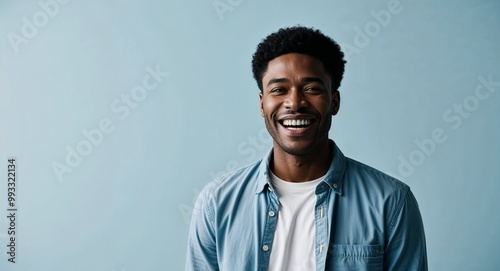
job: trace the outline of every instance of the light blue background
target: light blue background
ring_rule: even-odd
[[[500,1],[434,1],[426,0],[356,1],[250,0],[156,1],[67,1],[43,21],[44,8],[36,1],[5,1],[0,1],[0,162],[1,181],[0,190],[0,270],[46,271],[73,270],[114,271],[183,270],[188,226],[194,199],[203,186],[217,175],[260,158],[271,145],[258,109],[258,90],[251,73],[251,55],[262,38],[281,27],[299,24],[316,27],[340,42],[349,51],[345,77],[341,87],[341,110],[334,119],[331,134],[346,155],[400,178],[411,186],[419,202],[426,229],[430,270],[496,270],[500,264],[498,245],[500,238],[500,86],[495,86],[489,96],[475,104],[473,97],[481,76],[500,83]],[[6,159],[15,156],[18,162],[18,236],[16,264],[7,263],[6,180]],[[53,162],[64,164],[68,146],[74,149],[86,139],[82,131],[96,129],[102,119],[109,119],[114,127],[71,172],[63,174],[60,182],[53,168]],[[168,72],[168,76],[125,116],[112,110],[111,103],[142,83],[148,67]],[[14,34],[22,37],[23,17],[32,22],[34,17],[41,15],[37,34],[16,45],[11,41]],[[442,130],[446,139],[424,154],[414,141],[430,138],[435,128]],[[390,20],[379,23],[373,14],[388,9],[388,5],[398,5]],[[464,118],[453,111],[453,105],[465,103],[472,109]],[[400,158],[413,159],[412,170],[401,171]],[[213,4],[225,3],[229,9],[219,14]],[[367,35],[363,40],[357,29]]]

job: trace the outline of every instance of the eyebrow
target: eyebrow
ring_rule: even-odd
[[[326,85],[324,81],[317,77],[306,77],[301,80],[304,81],[308,83],[313,82],[319,83],[326,87]],[[289,82],[290,80],[286,78],[276,78],[269,80],[269,81],[266,86],[268,86],[272,84],[279,83]]]
[[[269,80],[269,81],[266,86],[268,86],[272,84],[278,83],[289,82],[289,80],[285,78],[276,78]]]
[[[326,87],[326,83],[324,81],[317,77],[307,77],[303,78],[303,81],[310,83],[310,82],[314,82],[322,84],[325,88]]]

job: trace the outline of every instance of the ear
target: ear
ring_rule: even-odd
[[[332,97],[332,115],[336,115],[338,113],[340,105],[340,94],[338,90],[335,90]]]
[[[264,117],[263,104],[263,95],[262,91],[259,93],[260,107],[261,116]]]

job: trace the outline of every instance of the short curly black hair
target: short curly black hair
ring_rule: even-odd
[[[252,63],[252,70],[254,78],[257,82],[259,88],[262,93],[263,89],[262,78],[267,69],[268,62],[279,56],[291,53],[298,53],[308,55],[316,58],[322,63],[326,71],[330,76],[332,80],[332,92],[340,87],[340,84],[343,77],[345,66],[344,54],[341,50],[340,47],[334,40],[315,29],[302,26],[293,26],[295,27],[281,28],[276,32],[271,34],[262,40],[253,56]]]

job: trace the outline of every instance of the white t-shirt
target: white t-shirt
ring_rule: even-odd
[[[270,271],[303,271],[315,270],[315,227],[314,220],[316,199],[315,190],[317,185],[322,181],[324,177],[307,182],[298,183],[288,182],[280,179],[271,172],[271,180],[278,197],[280,203],[277,223],[271,250],[269,268]]]

